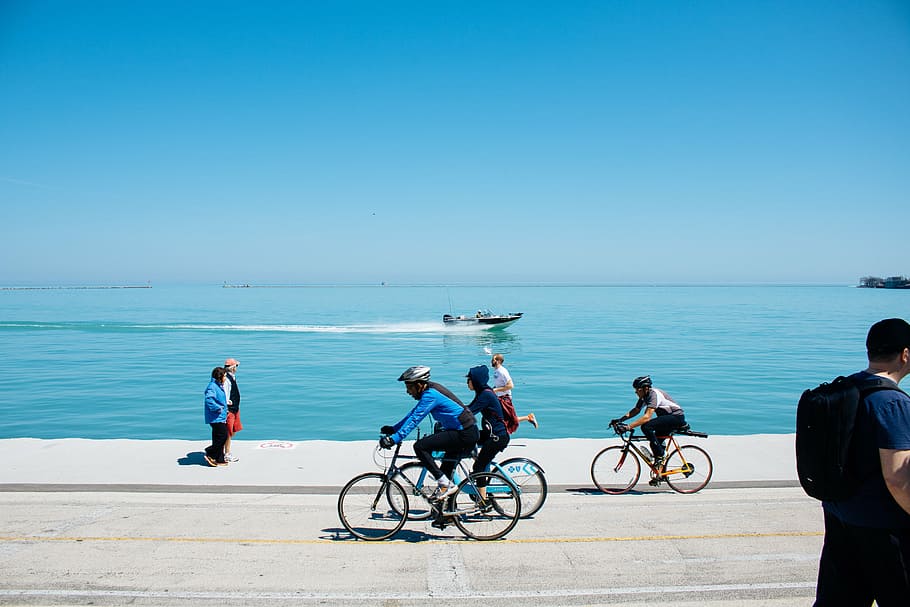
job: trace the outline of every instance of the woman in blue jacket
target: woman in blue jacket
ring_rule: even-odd
[[[227,465],[224,455],[224,447],[228,436],[226,420],[227,412],[227,401],[223,386],[225,371],[223,367],[215,367],[212,372],[210,381],[205,390],[204,409],[204,421],[212,427],[212,444],[205,448],[205,460],[211,466]]]

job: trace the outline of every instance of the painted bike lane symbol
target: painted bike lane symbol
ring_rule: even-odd
[[[266,441],[258,445],[257,449],[282,449],[280,450],[295,449],[295,443],[288,441],[276,441]]]

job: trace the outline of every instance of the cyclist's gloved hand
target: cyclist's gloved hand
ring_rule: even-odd
[[[612,426],[622,423],[623,420],[619,418],[616,418],[611,420],[609,425]]]
[[[395,431],[394,427],[386,425],[385,425],[381,427],[380,433],[384,435],[390,435],[395,433]]]
[[[627,424],[623,423],[618,423],[615,427],[617,433],[622,434],[623,434],[630,431],[630,427]]]
[[[379,441],[380,448],[385,449],[389,449],[391,448],[396,444],[390,436],[383,436]]]

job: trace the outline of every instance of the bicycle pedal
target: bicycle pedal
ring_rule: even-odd
[[[481,500],[477,499],[479,500],[474,500],[474,505],[478,512],[483,513],[489,513],[493,508],[493,504],[491,500]]]
[[[660,479],[654,478],[649,481],[649,485],[655,487],[659,486],[661,483]]]

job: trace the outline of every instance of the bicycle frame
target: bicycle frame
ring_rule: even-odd
[[[622,440],[621,444],[604,447],[594,457],[591,464],[591,477],[598,489],[609,494],[622,494],[632,489],[639,479],[643,460],[650,473],[650,485],[657,486],[665,482],[676,492],[687,494],[698,492],[707,485],[712,475],[713,465],[709,454],[703,448],[690,444],[680,444],[675,435],[681,435],[707,438],[707,434],[692,430],[687,424],[658,437],[661,441],[668,441],[666,458],[659,464],[651,461],[649,451],[635,443],[648,440],[646,436],[635,436],[634,430],[619,432],[619,421],[610,426]]]
[[[503,468],[495,461],[490,464],[492,471],[500,474],[509,482],[512,487],[504,486],[488,486],[486,491],[488,494],[516,492],[521,495],[521,488]],[[457,485],[461,483],[462,475],[466,478],[470,476],[463,462],[464,458],[459,458],[457,466],[453,473],[453,482]],[[424,467],[418,477],[418,482],[414,488],[426,486],[426,479],[428,472]],[[476,488],[471,484],[466,492],[472,495],[476,495]]]
[[[679,446],[673,434],[665,436],[658,436],[658,440],[667,440],[668,444],[666,446],[665,453],[679,452],[682,463],[682,467],[669,469],[657,467],[652,459],[651,455],[643,450],[635,443],[649,440],[644,435],[636,436],[633,428],[627,436],[623,438],[624,444],[624,453],[631,449],[637,454],[642,461],[646,463],[651,472],[651,477],[661,479],[676,474],[681,474],[685,475],[691,471],[691,465],[685,460],[685,456]]]
[[[427,487],[425,483],[428,472],[426,468],[422,468],[417,484],[413,484],[407,476],[398,474],[401,468],[397,464],[397,459],[420,460],[416,455],[401,455],[400,450],[403,443],[397,443],[390,462],[383,473],[386,480],[398,478],[403,479],[409,484],[411,490],[419,491],[419,487]],[[461,485],[463,478],[468,479],[468,483],[462,488],[462,492],[471,496],[480,496],[479,491],[464,463],[464,458],[458,457],[456,468],[453,472],[453,481],[455,485]],[[509,485],[486,485],[486,494],[501,494],[506,495],[513,493],[520,496],[521,491],[519,487],[498,464],[494,462],[495,472],[499,472]],[[445,517],[465,514],[465,510],[450,510],[443,507],[448,504],[449,500],[440,501],[434,500],[430,504],[435,513]],[[374,506],[381,497],[381,492],[374,502]],[[438,458],[444,461],[446,458]]]
[[[462,467],[465,478],[441,499],[432,498],[421,491],[428,515],[436,517],[432,526],[443,529],[450,524],[456,525],[465,535],[478,540],[498,539],[512,530],[521,516],[521,502],[517,491],[504,476],[493,472],[470,474]],[[367,472],[356,476],[343,487],[339,495],[337,508],[342,524],[353,535],[364,540],[380,540],[389,538],[399,531],[409,519],[410,503],[407,490],[397,478],[405,479],[411,487],[417,489],[398,465],[399,458],[418,459],[414,457],[401,454],[402,443],[397,443],[390,458],[382,462],[374,457],[374,461],[384,470],[380,472]],[[483,496],[482,487],[500,486],[511,487],[511,491],[495,496]]]

